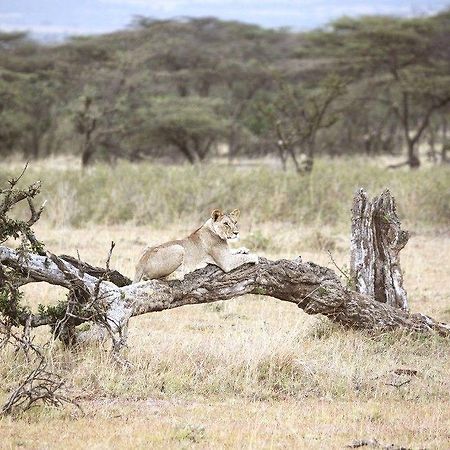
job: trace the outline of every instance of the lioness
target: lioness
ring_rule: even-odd
[[[182,280],[186,274],[209,264],[213,264],[228,272],[246,263],[258,263],[258,256],[254,254],[249,254],[247,249],[243,248],[236,250],[229,249],[227,240],[239,237],[239,229],[237,221],[241,212],[236,209],[228,214],[216,209],[212,211],[211,216],[204,224],[185,239],[172,241],[153,247],[146,247],[136,267],[135,283],[145,279],[154,279],[161,278]]]

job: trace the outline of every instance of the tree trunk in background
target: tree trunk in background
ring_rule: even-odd
[[[442,122],[442,137],[441,158],[441,163],[444,164],[450,162],[450,161],[447,156],[447,153],[450,148],[450,143],[447,138],[447,121],[445,117],[443,117]]]
[[[408,140],[407,143],[408,164],[411,169],[416,169],[420,167],[421,163],[419,158],[416,154],[415,148],[415,144],[412,141]]]
[[[39,158],[40,154],[40,138],[39,134],[37,130],[33,129],[32,134],[32,139],[31,144],[32,156],[35,160]]]
[[[92,158],[94,154],[94,149],[91,143],[86,144],[88,145],[83,146],[81,163],[82,161],[82,167],[84,168],[91,164],[92,162]]]
[[[427,153],[428,160],[433,163],[435,164],[438,162],[438,158],[436,150],[436,141],[437,135],[439,130],[434,128],[435,127],[431,126],[428,135],[428,143],[429,149]]]
[[[387,189],[379,196],[370,201],[365,191],[361,188],[354,197],[352,211],[351,242],[351,256],[350,267],[352,279],[355,283],[356,292],[367,295],[378,301],[403,310],[408,310],[407,295],[403,285],[403,277],[400,265],[399,252],[406,244],[409,238],[409,233],[401,229],[401,225],[397,215],[395,201]]]

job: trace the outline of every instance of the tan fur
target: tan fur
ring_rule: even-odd
[[[163,244],[145,249],[136,267],[135,283],[145,279],[154,279],[159,278],[183,280],[184,275],[208,264],[213,264],[228,272],[246,263],[258,263],[258,256],[254,254],[248,254],[248,250],[244,248],[234,251],[229,248],[227,240],[238,237],[239,231],[237,221],[240,214],[239,210],[235,210],[228,214],[216,209],[211,214],[211,218],[202,226],[185,239],[171,241]]]

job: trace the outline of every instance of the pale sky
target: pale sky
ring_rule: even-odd
[[[311,0],[166,0],[0,0],[0,30],[6,31],[19,30],[28,30],[36,36],[49,38],[63,35],[80,34],[93,34],[107,32],[125,28],[132,21],[133,16],[140,15],[160,19],[183,17],[199,17],[212,16],[227,20],[238,20],[244,22],[258,24],[265,27],[290,27],[295,30],[307,30],[325,25],[329,21],[344,15],[353,16],[372,14],[383,14],[403,16],[430,14],[450,6],[450,0],[333,0],[329,1]]]

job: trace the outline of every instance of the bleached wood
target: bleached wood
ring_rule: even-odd
[[[378,301],[404,310],[408,310],[407,293],[403,286],[403,276],[400,264],[400,252],[406,244],[409,238],[409,233],[401,229],[400,221],[397,214],[395,200],[387,189],[379,196],[370,201],[366,192],[361,188],[354,197],[352,211],[351,260],[350,264],[351,276],[355,283],[355,288],[357,292],[368,295]]]
[[[439,322],[423,314],[412,314],[348,289],[340,281],[332,270],[300,259],[271,261],[261,257],[258,264],[246,264],[226,274],[216,266],[210,265],[187,275],[183,281],[152,280],[119,287],[108,281],[99,281],[95,277],[85,274],[80,274],[78,270],[66,262],[67,270],[84,283],[92,296],[98,283],[99,300],[105,305],[106,318],[114,331],[119,332],[126,327],[130,318],[142,314],[174,308],[185,305],[207,303],[234,298],[247,294],[265,295],[295,304],[309,314],[321,314],[333,321],[349,328],[384,331],[399,329],[422,332],[433,331],[450,336],[450,326]],[[71,288],[64,273],[46,256],[30,255],[26,263],[20,261],[20,256],[14,250],[0,246],[0,263],[6,266],[18,268],[28,271],[28,276],[36,281],[43,281]],[[51,323],[36,314],[32,319],[33,327]]]

